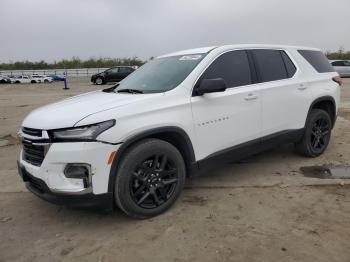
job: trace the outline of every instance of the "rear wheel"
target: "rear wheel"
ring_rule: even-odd
[[[307,121],[304,135],[301,141],[296,144],[296,148],[299,153],[305,156],[310,157],[316,157],[322,154],[326,149],[328,145],[330,140],[332,127],[332,123],[331,119],[329,115],[326,111],[319,109],[312,109],[309,116]]]
[[[146,218],[158,215],[166,210],[176,201],[180,194],[184,185],[186,173],[184,161],[180,153],[174,146],[167,142],[156,139],[147,139],[136,144],[129,149],[124,155],[119,167],[116,175],[115,192],[115,199],[118,207],[130,216],[137,218]]]

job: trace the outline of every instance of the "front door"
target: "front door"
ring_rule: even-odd
[[[212,79],[221,78],[225,80],[228,88],[223,92],[205,94],[202,96],[193,96],[191,99],[193,116],[196,134],[196,143],[199,150],[198,159],[200,160],[221,151],[256,139],[260,137],[261,125],[261,103],[259,87],[254,84],[253,75],[251,71],[247,52],[242,50],[227,52],[221,55],[207,68],[198,81],[195,87],[199,84],[202,79]]]

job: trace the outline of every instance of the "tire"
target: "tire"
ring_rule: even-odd
[[[326,149],[329,143],[331,137],[332,123],[331,119],[329,115],[326,111],[319,109],[312,109],[308,117],[304,134],[302,140],[298,143],[296,143],[296,148],[298,153],[307,157],[317,157],[321,155]]]
[[[44,81],[44,83],[48,83],[49,82],[46,78]]]
[[[15,81],[15,83],[20,84],[22,82],[18,81]]]
[[[34,80],[32,80],[31,83],[34,84],[37,82]]]
[[[146,139],[132,146],[126,151],[117,171],[115,182],[114,195],[117,206],[128,215],[132,217],[142,219],[152,217],[161,214],[174,204],[182,191],[185,182],[186,172],[184,161],[179,151],[171,144],[162,140],[154,139]]]
[[[103,85],[104,83],[104,82],[103,78],[99,77],[95,79],[94,83],[97,85]]]

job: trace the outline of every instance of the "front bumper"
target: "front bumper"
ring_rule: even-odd
[[[108,193],[96,195],[92,193],[82,194],[72,194],[56,193],[51,191],[43,180],[40,179],[33,176],[27,172],[24,166],[22,166],[17,160],[19,174],[22,178],[25,183],[26,188],[31,192],[40,198],[47,201],[55,204],[68,206],[73,207],[90,208],[98,208],[106,210],[113,210],[113,193]]]
[[[111,166],[108,162],[109,157],[111,153],[118,150],[119,145],[113,145],[100,142],[76,142],[72,143],[54,143],[47,146],[47,151],[42,163],[39,165],[30,164],[24,157],[23,149],[18,164],[18,170],[26,185],[27,189],[39,197],[50,202],[75,207],[90,207],[97,206],[106,209],[111,209],[113,206],[113,196],[112,192],[108,190]],[[68,164],[81,164],[90,166],[89,187],[82,183],[82,179],[70,178],[66,177],[64,170]]]

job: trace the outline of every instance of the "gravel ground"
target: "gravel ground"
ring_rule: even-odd
[[[350,79],[345,79],[345,84],[342,88],[342,100],[341,109],[329,148],[324,155],[315,159],[307,159],[294,154],[292,146],[283,146],[240,162],[223,165],[217,170],[208,172],[204,176],[187,180],[185,191],[174,207],[164,214],[149,220],[132,220],[118,211],[108,214],[84,210],[69,209],[44,202],[26,191],[17,173],[15,162],[21,149],[14,138],[22,120],[28,112],[42,105],[70,96],[97,89],[87,78],[70,79],[70,90],[62,91],[63,83],[20,85],[0,85],[0,261],[169,261],[319,261],[350,261],[350,180],[309,178],[304,176],[300,170],[303,166],[327,165],[350,166]]]

